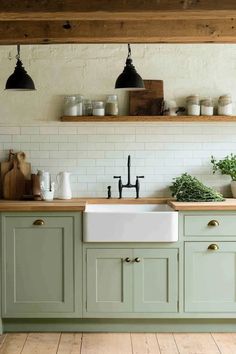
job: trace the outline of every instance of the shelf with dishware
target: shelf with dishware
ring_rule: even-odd
[[[62,116],[61,119],[62,122],[81,122],[79,123],[88,122],[105,122],[103,123],[110,122],[208,122],[206,123],[213,122],[236,122],[236,116],[225,116],[221,115],[209,116],[192,116],[188,115],[184,116],[150,116],[152,115],[146,116],[130,116],[125,116]]]

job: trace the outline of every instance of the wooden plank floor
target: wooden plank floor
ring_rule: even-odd
[[[10,333],[0,336],[0,354],[81,354],[221,354],[236,354],[236,333],[82,333]]]

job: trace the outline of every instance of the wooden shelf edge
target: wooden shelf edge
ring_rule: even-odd
[[[61,119],[62,122],[117,122],[174,122],[208,122],[206,123],[213,122],[236,122],[236,116],[100,116],[62,116]]]

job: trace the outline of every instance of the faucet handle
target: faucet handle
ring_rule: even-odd
[[[136,176],[137,179],[144,178],[146,177],[144,176]]]
[[[121,179],[121,176],[113,176],[114,179]]]

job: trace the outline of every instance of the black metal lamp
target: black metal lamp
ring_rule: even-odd
[[[13,73],[8,79],[6,83],[5,89],[7,90],[11,90],[28,91],[35,90],[35,86],[33,81],[31,77],[29,76],[24,68],[21,60],[20,59],[20,45],[17,45],[17,53],[16,57],[17,61],[15,69]]]
[[[123,71],[119,76],[116,81],[115,85],[115,89],[134,90],[144,90],[145,88],[143,80],[141,77],[137,72],[133,64],[132,65],[131,52],[131,48],[129,43],[128,46],[128,55],[126,61],[126,66],[125,66]]]

